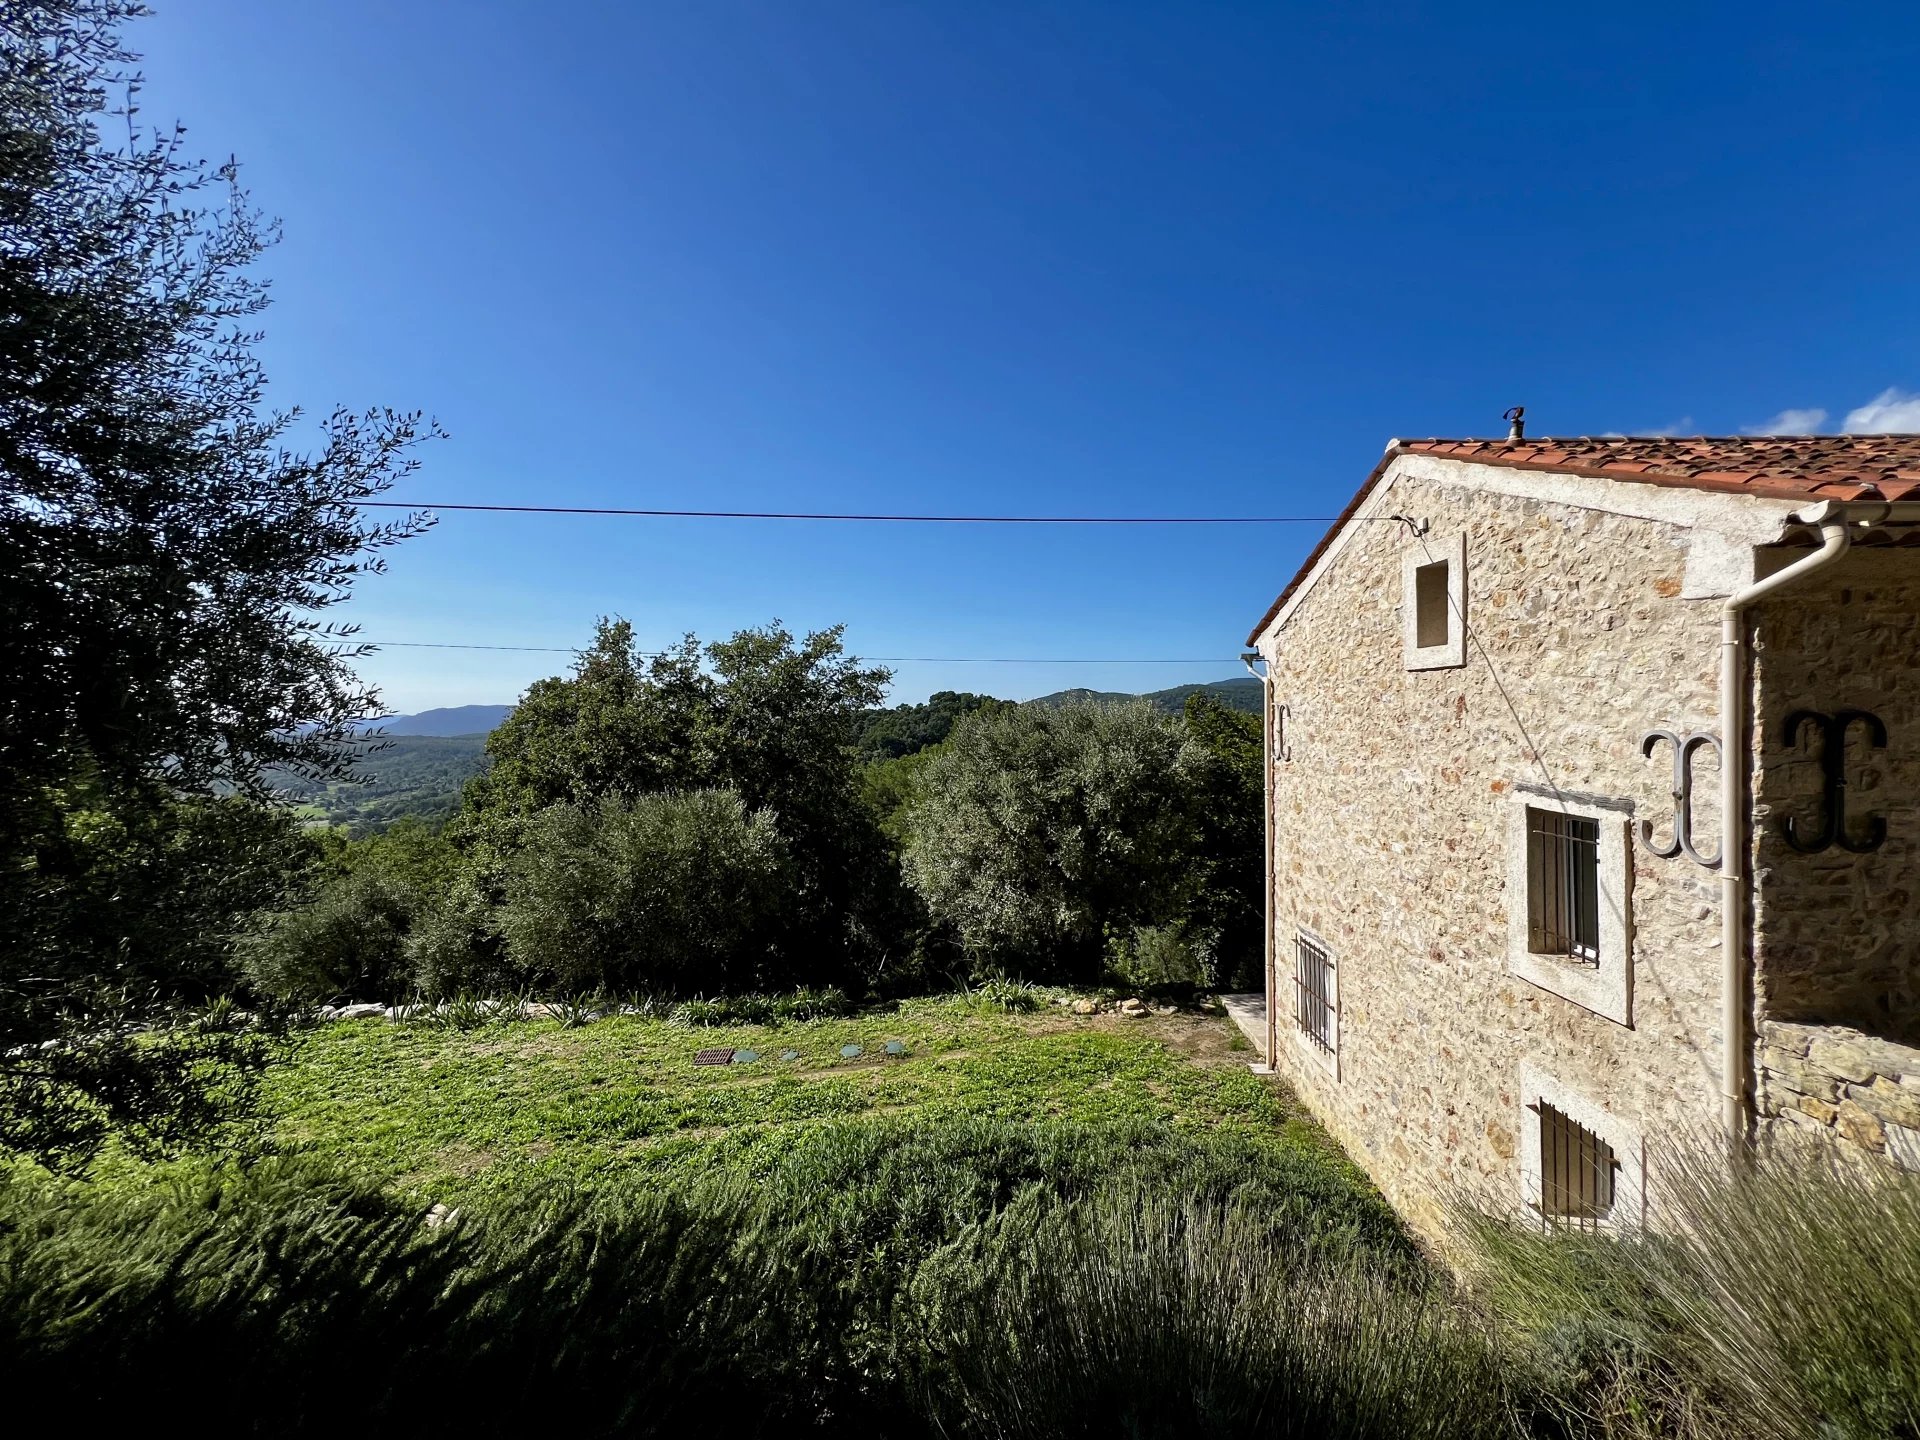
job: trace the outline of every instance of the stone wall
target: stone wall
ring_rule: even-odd
[[[1525,1066],[1534,1068],[1641,1137],[1711,1126],[1718,1112],[1719,970],[1715,874],[1683,857],[1660,859],[1635,842],[1629,849],[1635,990],[1629,1027],[1509,973],[1507,867],[1516,786],[1534,784],[1608,798],[1667,831],[1672,771],[1666,752],[1644,758],[1639,739],[1646,730],[1717,731],[1718,598],[1686,596],[1689,537],[1686,526],[1513,494],[1479,493],[1395,465],[1376,518],[1357,521],[1339,558],[1263,645],[1286,716],[1288,758],[1275,765],[1274,808],[1278,1036],[1273,1063],[1416,1223],[1438,1221],[1440,1201],[1462,1190],[1510,1203],[1520,1195]],[[1468,581],[1466,664],[1413,672],[1404,664],[1400,594],[1408,547],[1443,543],[1463,533]],[[1315,1059],[1292,1025],[1293,936],[1300,926],[1325,938],[1339,967],[1341,1041],[1336,1071]],[[1712,852],[1714,777],[1707,761],[1701,773],[1703,849]],[[1428,522],[1426,543],[1386,515],[1390,511]]]
[[[1920,1171],[1920,1050],[1840,1027],[1764,1022],[1760,1028],[1758,1109],[1765,1129],[1769,1125],[1820,1134],[1834,1140],[1841,1155],[1872,1161],[1884,1161],[1909,1171]]]
[[[1755,785],[1755,963],[1759,1010],[1766,1019],[1843,1027],[1906,1044],[1920,1044],[1920,753],[1920,551],[1864,548],[1764,605],[1757,616],[1756,671],[1761,763]],[[1786,744],[1783,722],[1796,709],[1832,713],[1845,709],[1869,712],[1887,727],[1887,747],[1872,750],[1861,724],[1849,730],[1846,754],[1848,832],[1858,842],[1866,838],[1871,816],[1885,822],[1886,841],[1872,853],[1854,854],[1837,844],[1816,854],[1798,853],[1788,844],[1781,825],[1792,816],[1804,836],[1820,827],[1824,790],[1819,741],[1809,735],[1800,747]]]

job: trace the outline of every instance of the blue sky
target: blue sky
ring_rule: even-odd
[[[1920,428],[1920,187],[1915,180],[1920,8],[1894,5],[1540,6],[702,3],[575,5],[158,0],[162,13],[130,31],[146,58],[148,119],[183,119],[200,154],[238,154],[258,204],[284,220],[266,350],[277,404],[424,407],[447,428],[402,499],[684,508],[1155,514],[1335,514],[1392,436],[1499,434],[1505,407],[1525,403],[1532,434],[1734,432],[1796,410],[1795,426]],[[842,621],[864,655],[1098,660],[1100,664],[897,664],[897,699],[955,687],[1021,697],[1075,684],[1129,691],[1236,674],[1239,642],[1317,536],[1319,527],[1090,530],[449,516],[357,594],[350,611],[376,640],[571,646],[602,612],[628,616],[647,639],[719,634],[778,615],[798,630]],[[511,698],[565,655],[395,648],[364,664],[395,710]]]

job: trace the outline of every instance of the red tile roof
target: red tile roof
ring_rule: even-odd
[[[1460,440],[1431,439],[1395,441],[1247,639],[1253,645],[1362,504],[1397,454],[1413,453],[1516,468],[1798,501],[1920,500],[1920,435],[1870,436],[1603,437]]]
[[[1540,438],[1513,442],[1502,440],[1421,440],[1400,442],[1401,450],[1490,464],[1794,500],[1920,499],[1920,435],[1877,436],[1619,437]]]

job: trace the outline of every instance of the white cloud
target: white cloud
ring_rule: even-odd
[[[1842,428],[1844,434],[1920,433],[1920,394],[1905,392],[1890,386],[1869,403],[1849,412],[1845,418]]]
[[[1828,419],[1828,412],[1821,407],[1785,409],[1759,426],[1745,427],[1742,433],[1750,435],[1804,435],[1821,433],[1820,428]]]

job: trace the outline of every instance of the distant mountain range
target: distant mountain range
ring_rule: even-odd
[[[1091,700],[1118,702],[1145,698],[1165,713],[1178,713],[1191,693],[1206,690],[1230,708],[1257,714],[1260,708],[1260,683],[1248,675],[1218,682],[1177,686],[1140,695],[1075,688],[1039,697],[1027,703],[1039,705],[1056,705]],[[369,728],[377,727],[392,737],[417,736],[442,737],[482,735],[498,727],[514,707],[501,704],[479,704],[427,710],[416,714],[391,716],[370,723]]]
[[[1261,709],[1261,682],[1250,675],[1216,682],[1182,685],[1138,695],[1121,692],[1102,692],[1081,688],[1071,689],[1036,698],[1028,703],[1039,705],[1057,705],[1090,701],[1117,702],[1145,699],[1164,713],[1179,714],[1190,695],[1203,691],[1212,695],[1226,708],[1257,714]]]
[[[455,707],[431,709],[411,715],[397,715],[370,722],[367,728],[378,728],[393,736],[430,736],[445,737],[484,734],[498,727],[514,707],[502,704],[479,704]]]

